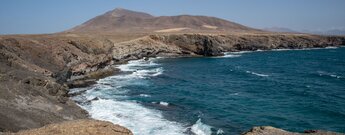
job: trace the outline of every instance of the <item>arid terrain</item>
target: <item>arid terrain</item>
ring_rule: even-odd
[[[223,55],[224,52],[237,51],[247,51],[281,49],[296,49],[345,45],[345,36],[322,36],[305,34],[281,33],[268,32],[251,28],[235,23],[212,17],[182,15],[170,17],[166,16],[156,17],[148,14],[122,9],[116,9],[92,19],[83,24],[72,29],[60,33],[39,35],[0,35],[0,132],[16,132],[26,129],[37,128],[54,123],[88,118],[88,114],[68,98],[69,88],[90,85],[97,79],[114,74],[118,71],[113,66],[130,60],[148,57],[183,57],[216,56]]]

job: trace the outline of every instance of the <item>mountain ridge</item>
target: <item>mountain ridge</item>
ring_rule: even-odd
[[[154,16],[147,13],[129,10],[127,9],[117,8],[89,20],[84,23],[66,31],[66,32],[83,33],[135,33],[158,33],[163,31],[164,33],[169,32],[194,32],[198,33],[209,32],[227,33],[236,32],[262,32],[262,30],[251,28],[234,22],[219,18],[210,16],[194,15],[188,15],[166,16]]]

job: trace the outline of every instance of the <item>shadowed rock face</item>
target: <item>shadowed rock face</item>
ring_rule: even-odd
[[[75,121],[71,121],[54,124],[52,124],[36,129],[27,130],[18,132],[19,133],[6,133],[4,134],[13,135],[134,135],[129,130],[125,128],[118,125],[115,125],[109,122],[100,121],[96,120],[77,120]]]
[[[96,79],[113,74],[117,70],[111,65],[127,62],[128,60],[139,59],[145,57],[151,57],[162,56],[166,57],[177,56],[217,56],[229,51],[245,51],[277,49],[297,49],[315,47],[337,46],[345,43],[345,37],[333,37],[323,36],[287,34],[283,35],[269,34],[234,34],[230,35],[204,34],[158,34],[139,36],[141,35],[97,35],[69,34],[55,34],[53,35],[24,35],[0,36],[0,131],[16,131],[24,129],[41,127],[48,124],[69,120],[81,119],[87,117],[86,113],[68,98],[68,88],[73,87],[84,86],[91,83]]]

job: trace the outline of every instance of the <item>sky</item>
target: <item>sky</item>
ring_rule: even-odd
[[[317,30],[340,29],[345,29],[345,0],[0,0],[0,34],[35,34],[60,32],[74,27],[96,16],[117,8],[123,8],[131,10],[146,12],[155,16],[167,16],[184,14],[214,16],[252,27],[257,28],[282,27],[297,30]]]

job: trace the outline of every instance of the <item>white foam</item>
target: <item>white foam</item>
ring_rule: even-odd
[[[159,58],[151,58],[147,60],[143,59],[130,61],[126,64],[120,65],[116,67],[125,72],[130,72],[130,74],[117,75],[115,76],[110,77],[110,79],[125,79],[126,81],[129,79],[137,79],[157,76],[162,74],[163,72],[163,68],[161,67],[156,67],[160,64],[158,64],[154,62],[156,59],[161,59]]]
[[[138,68],[147,67],[160,65],[156,63],[153,61],[157,58],[151,58],[147,60],[143,59],[137,60],[128,61],[128,63],[127,64],[123,64],[116,67],[118,68],[122,71],[136,71]]]
[[[270,51],[285,51],[296,50],[298,49],[273,49]]]
[[[138,96],[145,97],[151,97],[151,95],[145,94],[141,94]]]
[[[337,49],[339,47],[331,46],[329,46],[324,48],[328,49]]]
[[[246,71],[246,73],[249,73],[257,76],[264,77],[268,77],[270,75],[262,74],[250,71]]]
[[[240,54],[245,52],[225,52],[223,56],[215,57],[212,58],[231,58],[240,57],[241,55]]]
[[[163,68],[159,67],[161,68],[156,68],[148,70],[138,70],[133,72],[132,75],[135,77],[143,78],[157,76],[162,74],[163,72]]]
[[[259,49],[254,51],[246,51],[230,52],[226,52],[225,51],[224,56],[216,57],[217,58],[231,58],[238,57],[242,56],[239,54],[249,53],[256,52],[271,51],[284,51],[299,50],[310,50],[325,49],[336,49],[339,47],[331,46],[326,46],[328,47],[320,48],[306,48],[290,49],[279,49],[263,50]]]
[[[237,92],[235,93],[229,94],[231,95],[235,95],[236,96],[240,94]]]
[[[223,135],[224,133],[225,132],[221,129],[218,129],[216,134],[219,135]]]
[[[339,79],[343,77],[338,75],[337,75],[333,73],[329,73],[324,71],[318,71],[320,77],[321,76],[329,76],[330,77]]]
[[[169,103],[161,101],[159,104],[164,106],[168,106],[169,104]]]
[[[330,76],[336,78],[340,78],[340,76],[335,75],[331,74]]]
[[[91,101],[91,103],[82,105],[83,108],[88,111],[91,117],[95,119],[110,121],[110,122],[121,125],[128,128],[136,135],[182,135],[186,133],[187,128],[180,123],[166,120],[163,116],[159,110],[150,109],[143,106],[135,101],[129,101],[126,94],[129,90],[124,86],[135,85],[148,85],[146,77],[154,77],[159,75],[163,73],[163,68],[153,61],[155,59],[145,60],[141,60],[129,61],[128,64],[118,66],[119,70],[125,71],[124,73],[102,79],[100,79],[96,85],[92,88],[88,90],[82,95],[79,97],[84,97],[84,99],[92,99],[99,96],[99,100]],[[160,102],[159,104],[167,106],[170,103],[164,102]],[[140,96],[145,97],[150,97],[150,95],[140,94]]]
[[[174,122],[164,119],[160,111],[146,108],[139,104],[135,102],[110,100],[101,99],[96,101],[92,101],[91,105],[88,107],[83,107],[88,111],[92,118],[96,119],[109,121],[116,124],[119,124],[130,129],[135,135],[160,135],[164,134],[169,135],[183,135],[186,129],[179,123]]]
[[[98,80],[98,83],[103,84],[101,83],[105,84],[107,83],[119,85],[118,83],[113,83],[116,82],[120,82],[124,83],[129,82],[134,83],[141,83],[139,82],[133,82],[133,80],[142,79],[150,77],[160,76],[159,75],[163,74],[163,70],[164,71],[162,67],[158,67],[160,68],[144,69],[136,69],[130,73],[125,74],[121,74],[113,76],[108,77],[103,79]],[[121,87],[120,85],[119,87]],[[132,82],[131,81],[132,79]]]
[[[227,54],[226,54],[223,56],[220,57],[227,58],[231,58],[240,57],[241,55]]]
[[[201,122],[201,121],[200,117],[193,126],[192,124],[191,130],[194,134],[199,135],[211,135],[212,133],[211,128],[212,127]]]
[[[227,53],[238,54],[249,53],[256,52],[254,51],[239,51],[237,52],[229,52]]]
[[[336,49],[339,47],[331,46],[326,46],[328,47],[320,48],[304,48],[290,49],[272,49],[272,51],[284,51],[299,50],[312,50],[327,49]]]

